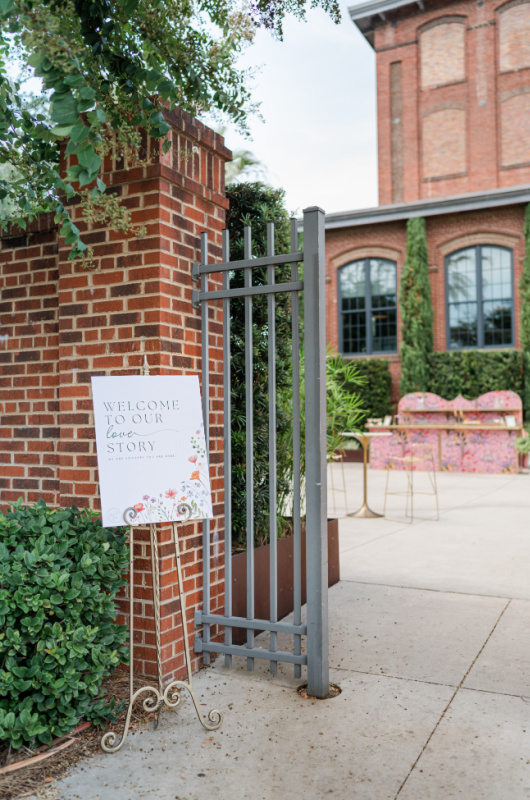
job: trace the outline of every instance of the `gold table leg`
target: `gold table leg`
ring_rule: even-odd
[[[348,516],[356,518],[373,518],[382,517],[383,515],[375,512],[369,508],[367,501],[367,454],[369,443],[369,439],[364,437],[360,437],[363,450],[363,503],[360,509],[347,515]]]

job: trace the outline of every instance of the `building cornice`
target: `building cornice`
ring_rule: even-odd
[[[386,14],[401,7],[410,6],[416,9],[424,10],[425,4],[424,0],[368,0],[368,2],[362,3],[348,8],[349,13],[352,20],[371,45],[374,46],[374,39],[373,32],[376,21],[386,21]]]
[[[530,184],[521,186],[491,190],[486,192],[471,193],[411,202],[387,205],[364,209],[328,214],[325,219],[325,226],[327,230],[371,224],[406,220],[412,217],[424,217],[480,210],[530,202]]]

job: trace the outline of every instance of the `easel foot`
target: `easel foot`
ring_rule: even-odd
[[[223,719],[222,713],[217,710],[210,711],[206,720],[202,713],[199,703],[192,684],[186,681],[173,681],[166,688],[162,694],[158,689],[152,686],[144,686],[137,690],[133,695],[129,704],[127,715],[123,732],[120,739],[114,731],[109,731],[102,737],[101,747],[104,752],[111,753],[116,753],[122,748],[128,736],[132,711],[135,702],[142,694],[146,693],[150,695],[143,700],[143,706],[144,710],[155,714],[155,727],[158,727],[159,713],[162,706],[175,710],[181,702],[180,690],[185,689],[189,691],[198,718],[203,727],[210,732],[216,730],[221,726]]]

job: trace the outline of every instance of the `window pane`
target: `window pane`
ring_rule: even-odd
[[[365,308],[366,285],[366,277],[365,260],[350,263],[339,270],[340,291],[343,310],[348,310]]]
[[[370,273],[372,304],[372,309],[391,307],[396,307],[396,284],[397,280],[396,271],[396,265],[392,262],[381,259],[370,259]]]
[[[366,312],[357,312],[342,315],[343,335],[343,354],[358,354],[367,352],[366,329]]]
[[[512,295],[511,266],[511,252],[501,248],[488,246],[481,247],[482,277],[482,296],[483,300],[503,299],[511,301]]]
[[[512,330],[512,255],[510,250],[490,245],[483,245],[452,254],[447,260],[448,270],[448,288],[450,347],[455,348],[475,347],[479,345],[487,347],[513,345]],[[478,310],[482,307],[482,320],[483,330],[478,331]],[[481,268],[480,279],[481,292],[479,297],[477,268]]]
[[[397,349],[397,312],[395,308],[375,311],[372,315],[372,330],[373,352],[395,352]]]
[[[467,303],[449,304],[450,348],[460,348],[473,347],[478,345],[477,329],[477,302],[471,302]]]
[[[466,250],[460,251],[449,256],[447,261],[448,277],[448,302],[477,301],[476,262],[476,252],[474,247]]]
[[[365,297],[356,297],[346,298],[342,296],[341,299],[341,307],[343,312],[350,311],[357,311],[365,309]]]
[[[484,346],[493,346],[508,345],[512,344],[512,307],[511,300],[507,302],[499,301],[488,301],[483,303],[484,335]]]
[[[342,350],[344,354],[361,354],[371,352],[395,352],[397,348],[397,269],[395,263],[386,259],[374,259],[357,260],[339,269],[340,298],[341,306],[340,322],[342,333]]]
[[[343,349],[344,354],[359,354],[367,352],[366,312],[366,263],[364,259],[350,264],[340,269],[339,273],[341,306],[343,312],[354,312],[354,313],[342,313]]]

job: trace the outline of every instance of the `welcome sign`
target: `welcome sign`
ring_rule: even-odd
[[[213,513],[199,383],[198,376],[116,376],[118,377],[92,377],[92,387],[103,525],[112,526],[124,524],[123,511],[132,507],[137,513],[133,523],[142,524],[179,520],[178,506],[184,502],[192,508],[191,519],[211,518]]]

